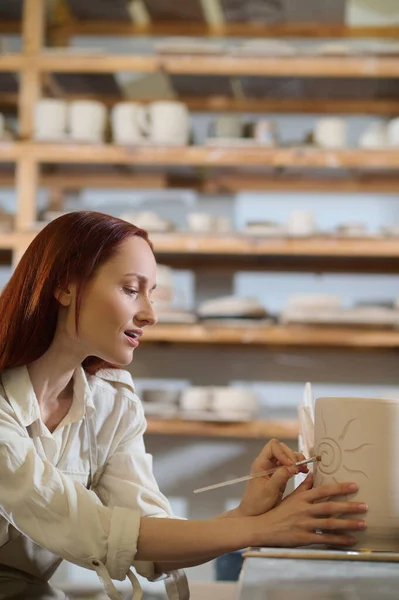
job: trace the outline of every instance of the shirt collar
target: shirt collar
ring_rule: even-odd
[[[6,395],[19,421],[26,427],[30,425],[35,421],[41,418],[40,409],[30,378],[28,370],[26,366],[22,366],[11,369],[2,372],[1,377]],[[69,423],[75,422],[84,417],[86,410],[89,416],[95,409],[92,394],[83,367],[78,367],[74,372],[73,402],[67,417]]]

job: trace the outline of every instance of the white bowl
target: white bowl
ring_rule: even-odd
[[[215,387],[213,391],[211,407],[213,410],[222,412],[225,411],[244,411],[254,413],[257,411],[258,405],[256,394],[250,390],[227,387]]]
[[[191,387],[183,391],[180,398],[180,405],[181,409],[189,411],[193,410],[197,411],[208,410],[210,406],[211,402],[211,388],[207,387]]]
[[[180,394],[180,390],[166,389],[145,389],[142,393],[143,402],[148,403],[171,404],[176,404],[179,402]]]

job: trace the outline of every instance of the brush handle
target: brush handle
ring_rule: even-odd
[[[250,480],[256,478],[271,474],[277,471],[280,467],[274,467],[274,468],[267,470],[262,471],[252,474],[241,477],[235,479],[222,482],[194,490],[194,493],[200,493],[223,487]],[[315,455],[314,457],[300,461],[295,463],[295,466],[300,466],[311,463],[318,462],[321,458]]]

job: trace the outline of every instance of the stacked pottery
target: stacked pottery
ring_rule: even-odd
[[[116,104],[111,113],[111,122],[114,141],[118,144],[134,145],[143,144],[177,146],[184,146],[188,144],[190,132],[189,114],[185,104],[174,101],[157,101],[145,106],[135,102],[125,102]]]

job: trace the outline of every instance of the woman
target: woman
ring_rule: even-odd
[[[83,211],[67,214],[50,223],[34,238],[0,297],[0,598],[65,598],[46,583],[63,559],[97,572],[110,598],[121,598],[109,578],[137,582],[130,567],[151,580],[172,572],[176,586],[168,585],[172,595],[180,585],[180,597],[188,596],[180,569],[247,546],[293,546],[320,543],[348,546],[355,540],[345,532],[365,527],[365,522],[357,516],[367,508],[356,502],[328,503],[328,497],[356,492],[355,484],[338,484],[312,490],[311,476],[292,494],[281,502],[287,481],[297,470],[292,464],[302,457],[275,440],[268,443],[251,468],[255,471],[277,465],[282,465],[271,478],[251,480],[238,508],[208,521],[181,520],[173,516],[169,503],[159,490],[152,473],[151,460],[144,447],[145,418],[130,375],[120,368],[130,363],[146,327],[156,323],[151,297],[156,284],[156,262],[146,233],[129,223],[100,213]],[[344,518],[333,518],[339,512]]]

